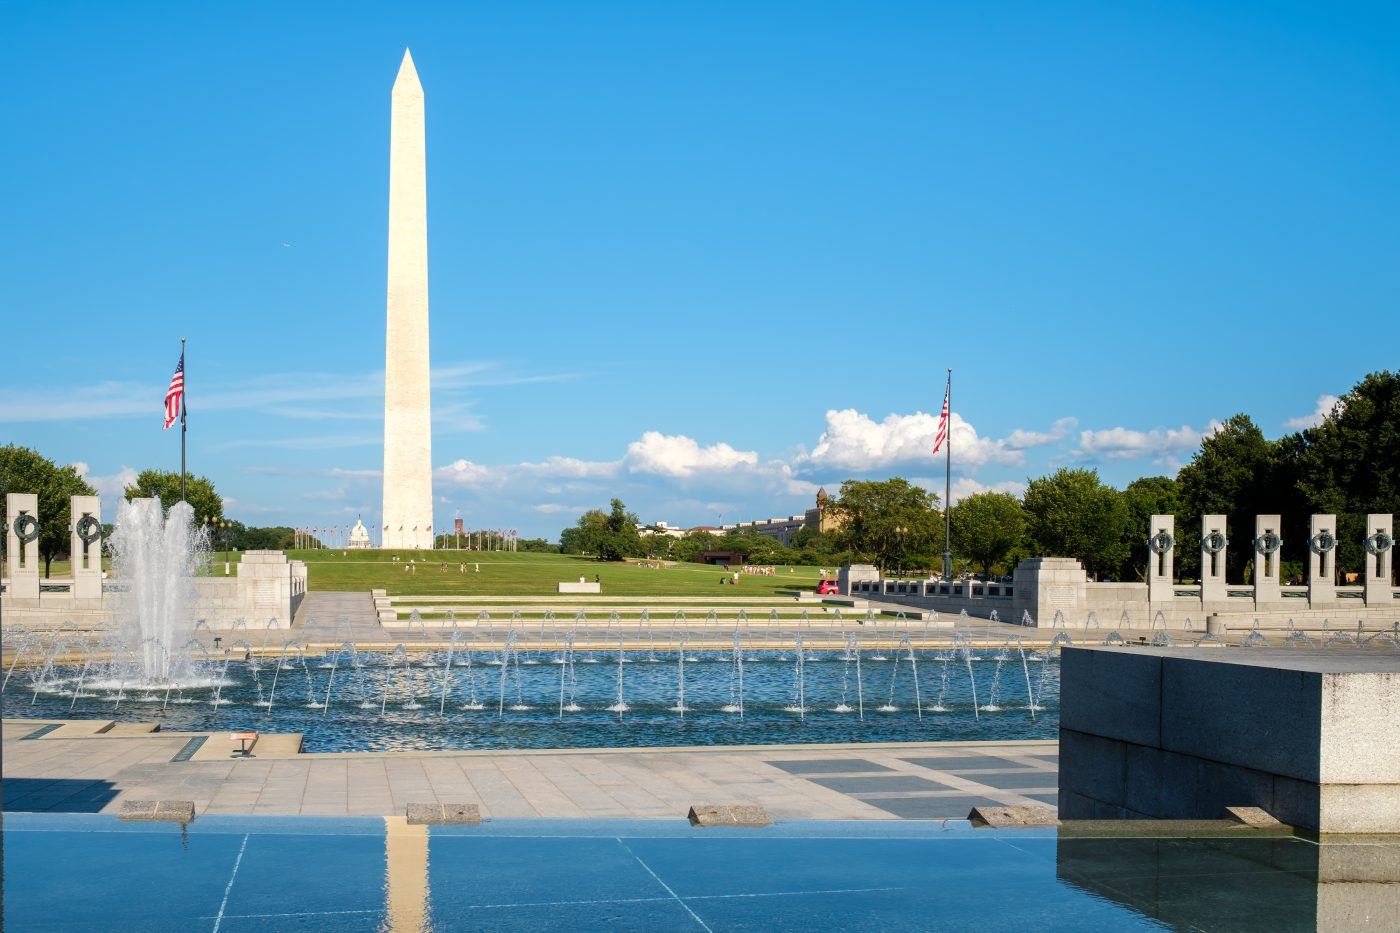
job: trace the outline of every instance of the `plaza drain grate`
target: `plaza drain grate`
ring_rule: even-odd
[[[38,739],[60,727],[62,723],[51,724],[46,725],[22,737],[23,740]]]
[[[194,754],[198,751],[207,740],[209,736],[198,736],[188,740],[182,748],[172,757],[171,762],[182,762],[190,760]]]

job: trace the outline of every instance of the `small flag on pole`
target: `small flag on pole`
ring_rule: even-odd
[[[950,407],[950,382],[948,387],[945,391],[945,397],[932,451],[935,455],[941,450],[943,444],[947,441],[949,429]]]
[[[168,430],[180,416],[184,390],[184,355],[182,351],[178,365],[172,377],[165,396],[165,417],[163,428]]]

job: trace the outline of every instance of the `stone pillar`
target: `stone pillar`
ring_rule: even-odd
[[[19,600],[33,601],[32,605],[37,606],[40,594],[39,572],[40,568],[37,525],[32,530],[33,537],[23,544],[19,539],[16,526],[24,515],[38,521],[37,495],[28,493],[8,493],[6,497],[6,552],[8,559],[8,570],[7,595],[15,606]]]
[[[1006,621],[1018,620],[1028,611],[1038,626],[1049,627],[1056,611],[1061,611],[1070,617],[1079,618],[1087,602],[1087,575],[1078,559],[1047,557],[1025,559],[1019,562],[1013,574],[1012,618]]]
[[[1394,596],[1392,580],[1392,561],[1394,538],[1392,515],[1376,513],[1367,515],[1367,534],[1363,555],[1365,559],[1364,586],[1365,604],[1369,606],[1390,603]]]
[[[1174,556],[1176,544],[1174,533],[1174,515],[1154,515],[1150,517],[1147,579],[1148,585],[1149,602],[1170,601],[1174,596]]]
[[[1263,604],[1276,603],[1282,599],[1280,571],[1281,547],[1281,515],[1257,515],[1255,525],[1255,534],[1252,544],[1254,565],[1252,579],[1256,606]]]
[[[1227,524],[1225,515],[1203,515],[1201,531],[1201,597],[1203,605],[1209,603],[1222,602],[1227,598],[1226,563],[1228,540],[1226,536]]]
[[[102,601],[102,535],[100,511],[100,496],[72,496],[70,500],[70,554],[73,582],[72,593],[75,599]]]
[[[1309,606],[1327,605],[1336,602],[1336,515],[1316,514],[1311,517],[1309,532]]]

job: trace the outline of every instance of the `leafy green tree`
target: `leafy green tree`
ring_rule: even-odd
[[[1018,499],[1013,495],[997,492],[985,492],[968,496],[952,507],[949,517],[955,546],[988,576],[992,574],[993,568],[1002,563],[1024,542],[1027,530],[1027,517]]]
[[[607,531],[607,513],[600,509],[592,509],[581,515],[574,526],[563,531],[560,537],[560,545],[562,553],[598,556],[602,552]]]
[[[12,444],[0,448],[0,492],[32,493],[38,496],[38,548],[45,565],[44,574],[50,577],[52,561],[57,557],[67,555],[71,542],[69,527],[72,519],[70,497],[76,495],[94,495],[94,489],[82,479],[74,466],[59,466],[33,449]],[[6,523],[12,523],[15,516],[6,515]]]
[[[1357,571],[1363,563],[1364,516],[1368,513],[1400,514],[1400,372],[1382,371],[1368,374],[1341,398],[1331,414],[1319,425],[1280,440],[1283,480],[1297,490],[1303,511],[1338,514],[1338,567]],[[1306,538],[1306,529],[1298,528],[1285,536],[1285,544]]]
[[[125,487],[124,496],[129,501],[135,498],[158,498],[166,511],[180,501],[180,475],[178,471],[160,471],[147,469],[139,473],[134,484]],[[194,511],[194,522],[201,525],[211,518],[223,518],[223,501],[215,489],[213,482],[206,477],[186,475],[186,500]]]
[[[1029,532],[1035,552],[1042,556],[1072,557],[1080,559],[1089,573],[1098,576],[1118,571],[1127,555],[1125,540],[1129,515],[1121,493],[1100,481],[1097,471],[1086,469],[1062,469],[1053,474],[1030,481],[1024,497],[1024,507],[1029,516]]]
[[[623,502],[617,498],[612,498],[606,522],[608,533],[599,556],[601,560],[619,561],[629,557],[637,556],[643,553],[641,539],[638,533],[638,520],[636,514],[627,510]]]
[[[1199,536],[1201,517],[1206,514],[1225,514],[1229,523],[1228,536],[1233,542],[1227,553],[1227,572],[1234,580],[1244,579],[1253,551],[1247,544],[1253,536],[1255,515],[1297,513],[1298,506],[1288,484],[1280,481],[1281,446],[1266,439],[1249,416],[1237,413],[1205,439],[1190,463],[1180,470],[1177,481],[1180,509],[1177,520],[1177,560],[1183,574],[1199,573]]]
[[[591,555],[601,561],[617,561],[644,553],[643,543],[638,533],[636,514],[628,511],[620,499],[611,500],[609,512],[598,509],[590,510],[580,517],[575,526],[561,533],[560,544],[562,552]]]
[[[1145,579],[1149,558],[1147,539],[1149,535],[1150,520],[1153,515],[1176,515],[1180,505],[1176,479],[1163,476],[1152,476],[1136,479],[1124,489],[1122,495],[1128,516],[1125,540],[1128,550],[1127,558],[1119,571],[1120,580]],[[1190,539],[1182,537],[1182,528],[1178,524],[1175,536],[1179,542]]]
[[[676,541],[672,548],[672,555],[674,559],[685,562],[697,562],[700,554],[705,551],[721,549],[719,538],[708,532],[693,532]]]
[[[839,498],[828,506],[843,521],[837,539],[856,555],[874,562],[882,575],[888,569],[901,569],[928,564],[940,534],[936,495],[899,477],[881,481],[849,480],[842,484]]]

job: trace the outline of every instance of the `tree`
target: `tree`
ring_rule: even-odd
[[[610,504],[610,510],[593,509],[580,516],[575,526],[561,532],[560,546],[562,552],[592,555],[601,561],[617,561],[644,553],[642,541],[638,533],[636,515],[628,511],[620,499],[614,498]]]
[[[175,471],[142,470],[138,475],[134,484],[125,487],[124,496],[129,501],[135,498],[158,498],[166,511],[180,501],[180,473]],[[223,502],[211,481],[207,477],[187,475],[185,499],[193,509],[195,525],[201,525],[211,518],[223,518]]]
[[[1122,494],[1128,517],[1125,539],[1128,551],[1125,562],[1119,572],[1120,579],[1144,579],[1149,560],[1147,539],[1149,535],[1150,520],[1153,515],[1176,515],[1180,504],[1176,480],[1162,475],[1136,479],[1126,487]],[[1182,527],[1177,525],[1175,537],[1181,542]]]
[[[1261,431],[1247,415],[1238,414],[1231,417],[1212,434],[1206,437],[1191,462],[1180,470],[1177,480],[1182,515],[1178,515],[1178,561],[1188,572],[1199,569],[1199,532],[1202,515],[1223,514],[1231,518],[1228,537],[1237,543],[1227,551],[1227,574],[1241,580],[1254,552],[1251,547],[1241,545],[1252,539],[1254,516],[1261,514],[1292,514],[1299,510],[1289,485],[1280,481],[1281,446],[1264,438]]]
[[[1339,400],[1331,413],[1319,425],[1281,439],[1279,460],[1283,483],[1297,491],[1302,511],[1338,515],[1338,566],[1358,570],[1363,561],[1364,516],[1368,513],[1400,513],[1400,372],[1381,371],[1367,375]],[[1298,527],[1285,536],[1285,545],[1306,538],[1306,530]]]
[[[1027,525],[1026,514],[1016,497],[1006,493],[984,492],[965,497],[952,507],[949,518],[956,547],[990,577],[994,566],[1006,560],[1025,540]]]
[[[899,569],[929,563],[940,530],[936,495],[899,477],[883,481],[849,480],[842,484],[838,500],[828,505],[843,522],[836,538],[856,555],[874,561],[882,576],[886,569]]]
[[[1080,559],[1088,572],[1096,576],[1116,572],[1128,553],[1124,540],[1127,531],[1128,515],[1126,506],[1119,491],[1101,483],[1097,471],[1085,469],[1062,469],[1051,475],[1030,481],[1024,499],[1024,507],[1029,516],[1029,532],[1035,552],[1042,556],[1072,557]]]
[[[45,565],[45,577],[50,576],[52,560],[68,553],[71,542],[69,527],[72,521],[70,497],[76,495],[93,495],[95,490],[81,478],[74,466],[59,466],[32,449],[11,444],[0,449],[0,492],[32,493],[38,496],[38,548]],[[6,523],[13,523],[15,516],[6,515]]]
[[[604,539],[607,533],[607,514],[600,509],[592,509],[581,515],[574,526],[563,531],[560,537],[560,545],[562,553],[599,556],[604,548]]]

